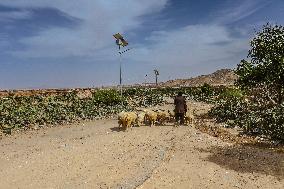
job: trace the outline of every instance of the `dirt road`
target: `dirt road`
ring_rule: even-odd
[[[16,134],[0,139],[0,188],[6,189],[21,188],[49,188],[66,188],[71,189],[84,188],[137,188],[141,189],[162,188],[188,189],[209,188],[280,188],[284,188],[284,154],[272,152],[273,151],[238,146],[224,142],[219,139],[200,132],[192,127],[155,126],[151,128],[147,126],[135,127],[126,132],[117,130],[117,120],[101,120],[97,121],[44,129]]]

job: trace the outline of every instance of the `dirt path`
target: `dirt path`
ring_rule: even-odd
[[[102,120],[61,127],[49,128],[17,134],[3,138],[0,142],[0,189],[21,188],[75,188],[136,188],[142,189],[161,188],[192,188],[196,189],[202,188],[284,188],[284,154],[252,148],[236,146],[222,141],[216,138],[200,132],[192,127],[184,127],[175,128],[171,126],[141,127],[136,127],[126,132],[117,130],[117,120]]]

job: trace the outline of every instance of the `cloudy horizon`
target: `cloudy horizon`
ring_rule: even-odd
[[[164,81],[180,78],[187,78],[210,73],[222,68],[235,68],[238,63],[247,56],[250,41],[254,35],[266,22],[284,25],[284,2],[280,0],[202,0],[198,1],[190,0],[126,0],[122,1],[116,0],[48,0],[0,0],[0,54],[1,58],[0,81],[0,89],[64,88],[87,87],[113,85],[117,85],[119,81],[119,54],[112,35],[119,32],[128,40],[130,50],[122,56],[123,74],[123,84],[130,84],[154,81],[154,69],[158,69],[160,73],[159,80]]]

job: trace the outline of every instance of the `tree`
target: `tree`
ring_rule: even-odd
[[[281,104],[284,100],[283,96],[284,88],[284,27],[280,25],[271,25],[269,23],[263,26],[262,31],[256,33],[256,36],[252,39],[251,44],[251,48],[249,51],[248,58],[250,58],[250,61],[242,60],[238,66],[236,72],[240,76],[236,83],[240,86],[244,88],[258,88],[262,87],[267,89],[267,92],[271,94],[278,94],[274,97],[277,104]]]

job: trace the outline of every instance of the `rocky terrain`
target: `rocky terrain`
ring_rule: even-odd
[[[194,87],[203,85],[205,83],[209,84],[213,86],[220,86],[220,85],[224,86],[228,86],[233,85],[235,80],[237,79],[237,75],[232,71],[234,70],[226,69],[220,69],[222,70],[217,70],[217,71],[211,74],[205,75],[203,75],[196,77],[188,79],[180,79],[172,80],[162,83],[158,84],[161,86],[168,87],[181,87],[179,86],[186,87]]]

